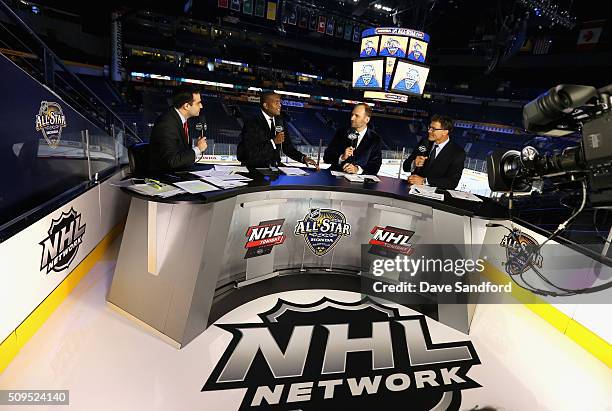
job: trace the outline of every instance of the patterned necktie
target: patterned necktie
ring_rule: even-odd
[[[183,125],[184,132],[186,139],[187,144],[189,144],[189,140],[188,125],[186,121],[185,122]]]

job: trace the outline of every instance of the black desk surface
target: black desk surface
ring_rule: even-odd
[[[443,190],[438,189],[437,192],[445,194],[444,202],[429,199],[408,194],[410,187],[407,181],[389,177],[379,176],[380,182],[353,183],[342,177],[335,177],[327,170],[316,171],[312,169],[306,169],[311,175],[305,176],[287,176],[281,173],[274,175],[264,175],[255,169],[250,169],[249,174],[239,173],[253,179],[245,186],[233,189],[221,190],[197,194],[182,194],[167,198],[151,197],[137,193],[123,187],[124,192],[134,197],[149,201],[174,204],[190,203],[195,204],[204,204],[218,201],[242,194],[273,190],[310,190],[343,192],[379,196],[413,202],[456,214],[495,220],[507,219],[508,215],[507,209],[489,199],[482,196],[483,202],[477,202],[455,199]],[[165,183],[172,183],[198,179],[198,177],[187,172],[170,173],[149,176]],[[194,171],[213,168],[209,165],[195,165]]]

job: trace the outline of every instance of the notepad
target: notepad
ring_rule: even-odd
[[[226,171],[230,173],[239,173],[237,172],[247,173],[249,172],[248,168],[243,166],[238,166],[218,165],[214,165],[214,169],[217,171]]]
[[[444,201],[444,195],[442,194],[435,193],[435,187],[424,186],[420,185],[412,185],[408,194],[423,197],[440,201]]]
[[[352,182],[364,182],[366,178],[372,180],[376,182],[380,182],[380,180],[377,176],[371,175],[370,175],[349,174],[346,173],[342,175],[348,180]]]
[[[295,167],[278,167],[278,169],[284,173],[284,174],[292,176],[305,176],[309,175],[309,173],[299,168]]]

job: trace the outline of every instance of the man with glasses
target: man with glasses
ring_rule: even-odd
[[[262,94],[260,101],[261,110],[254,118],[246,120],[242,130],[240,142],[237,149],[237,159],[245,166],[261,168],[280,165],[281,153],[284,153],[293,160],[309,165],[316,166],[316,161],[298,151],[293,145],[289,136],[288,131],[281,116],[281,96],[273,92],[267,92]]]
[[[148,161],[149,171],[169,171],[189,168],[202,156],[207,147],[206,137],[199,137],[193,144],[189,131],[188,119],[199,116],[202,105],[200,93],[198,89],[190,85],[178,86],[173,95],[173,107],[158,117],[152,130],[148,150]]]
[[[448,138],[453,126],[453,122],[449,117],[441,115],[432,115],[428,132],[428,140],[422,139],[403,164],[404,171],[412,173],[407,180],[411,184],[419,185],[426,184],[445,189],[455,189],[461,178],[466,155],[463,149]]]

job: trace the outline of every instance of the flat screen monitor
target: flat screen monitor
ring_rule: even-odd
[[[429,68],[423,65],[418,64],[402,60],[398,60],[395,66],[394,72],[391,80],[391,84],[388,91],[394,93],[409,95],[422,95],[426,82],[429,71]]]
[[[392,57],[405,58],[409,38],[397,35],[382,35],[381,38],[378,56]]]
[[[414,38],[411,38],[410,40],[407,57],[409,59],[417,62],[424,63],[426,58],[428,43]]]
[[[361,38],[360,58],[364,58],[375,57],[378,55],[378,49],[380,40],[380,36],[372,36],[368,37]]]
[[[385,58],[374,58],[372,59],[361,59],[353,61],[352,74],[352,85],[354,89],[380,91],[384,90]]]

